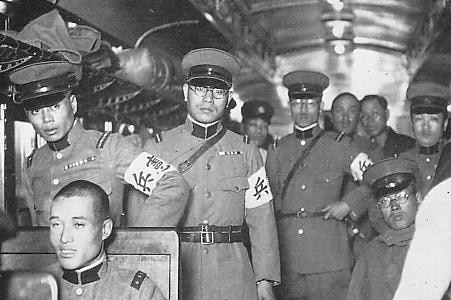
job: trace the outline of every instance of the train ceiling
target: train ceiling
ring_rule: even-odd
[[[85,98],[85,106],[89,112],[93,108],[101,108],[120,117],[147,119],[152,123],[170,123],[161,126],[170,126],[180,122],[186,112],[180,87],[183,79],[179,64],[183,55],[192,49],[200,47],[215,47],[230,51],[239,57],[243,65],[242,75],[236,85],[237,100],[245,101],[256,98],[268,101],[276,107],[275,124],[286,124],[289,114],[286,105],[286,90],[280,85],[283,74],[294,69],[312,69],[324,72],[331,78],[331,87],[325,92],[326,108],[335,94],[344,91],[352,91],[360,97],[369,93],[379,93],[388,97],[392,105],[402,105],[407,84],[413,80],[433,80],[449,85],[451,77],[451,17],[450,1],[390,0],[379,1],[361,0],[167,0],[148,1],[128,0],[61,0],[57,1],[19,0],[1,0],[0,4],[9,5],[9,27],[18,30],[30,20],[49,10],[56,4],[65,19],[71,22],[90,25],[102,32],[102,36],[118,54],[119,48],[132,49],[137,45],[148,50],[144,53],[130,50],[122,53],[122,60],[130,56],[142,66],[140,59],[144,58],[149,68],[141,70],[143,75],[132,78],[121,76],[121,70],[91,70],[86,73],[90,85],[101,88],[99,92]]]

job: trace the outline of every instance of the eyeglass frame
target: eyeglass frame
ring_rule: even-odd
[[[395,201],[396,201],[396,203],[400,205],[405,204],[407,203],[410,197],[413,193],[412,192],[408,192],[404,190],[397,193],[396,192],[396,197],[389,197],[385,196],[378,199],[377,202],[378,206],[381,208],[386,209],[390,207],[392,202]],[[387,202],[389,204],[383,205],[382,204],[382,200],[387,200],[383,202]],[[402,193],[403,193],[403,195],[399,195]]]
[[[209,87],[200,86],[189,84],[188,85],[189,89],[193,91],[197,96],[202,97],[206,97],[209,90],[210,91],[212,92],[212,98],[219,100],[224,98],[232,91],[229,89],[225,89]],[[224,94],[219,97],[215,96],[215,91],[219,91],[218,90],[224,91]],[[200,88],[205,90],[205,92],[201,94],[200,95],[196,88]]]

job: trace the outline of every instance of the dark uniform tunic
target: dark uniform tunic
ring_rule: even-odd
[[[55,276],[58,282],[59,300],[162,300],[166,299],[161,291],[158,287],[145,273],[138,271],[138,272],[120,268],[115,263],[105,260],[99,265],[95,265],[82,272],[70,271],[63,271],[58,263],[49,266],[46,270]]]
[[[185,300],[199,300],[224,299],[233,300],[256,299],[256,281],[264,279],[280,282],[280,272],[277,236],[272,200],[254,208],[245,208],[245,193],[250,187],[248,178],[263,167],[261,157],[256,147],[245,143],[240,135],[227,131],[224,137],[202,155],[184,175],[191,187],[191,192],[184,218],[181,222],[181,227],[196,226],[203,223],[219,226],[241,225],[245,219],[249,229],[253,260],[252,266],[246,249],[242,242],[205,244],[182,242],[181,248],[182,260],[182,293]],[[155,155],[176,166],[195,153],[206,140],[193,135],[193,124],[188,118],[186,123],[165,133],[160,143],[150,142],[143,149],[153,151]],[[223,127],[219,124],[218,131]]]
[[[312,149],[293,177],[283,200],[280,198],[283,184],[301,152],[311,142],[313,137],[322,131],[317,125],[313,130],[313,136],[305,139],[298,138],[296,132],[282,138],[275,149],[270,147],[267,160],[267,171],[274,197],[276,211],[281,214],[293,213],[303,208],[307,211],[317,211],[340,200],[343,178],[346,173],[350,173],[350,165],[358,153],[351,143],[336,142],[336,133],[324,132]],[[299,218],[280,218],[277,223],[279,236],[281,257],[282,275],[289,273],[307,274],[332,272],[351,268],[353,260],[345,224],[335,219],[325,220],[321,217]],[[359,189],[354,189],[341,198],[357,216],[366,211],[368,204],[362,201],[366,194],[361,194]]]
[[[77,120],[68,134],[67,141],[69,145],[58,151],[51,150],[48,144],[36,150],[30,158],[25,173],[25,178],[27,193],[27,202],[32,215],[33,225],[48,226],[49,222],[49,215],[52,199],[61,188],[72,181],[80,179],[91,181],[102,187],[109,196],[112,216],[115,224],[119,224],[119,220],[123,207],[124,174],[133,159],[140,153],[141,149],[128,140],[118,134],[107,135],[97,131],[84,129]],[[143,209],[160,209],[157,217],[154,213],[155,219],[149,220],[153,226],[175,226],[182,215],[187,196],[188,185],[177,172],[172,172],[165,175],[155,189]],[[133,219],[129,223],[133,226]]]
[[[389,229],[368,244],[366,249],[354,268],[347,298],[349,300],[391,300],[393,297],[400,280],[403,267],[409,245],[414,233],[414,225],[405,229],[399,230]]]
[[[397,157],[399,154],[412,148],[415,146],[415,139],[409,136],[398,133],[394,131],[391,127],[387,127],[387,131],[388,133],[386,141],[382,149],[382,154],[383,158],[393,157],[393,156]]]

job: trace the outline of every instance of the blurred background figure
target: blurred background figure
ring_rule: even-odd
[[[257,100],[250,100],[252,101],[245,102],[241,109],[241,113],[243,118],[243,134],[247,136],[252,144],[255,144],[258,148],[262,156],[264,162],[266,161],[267,151],[268,146],[273,142],[273,137],[269,133],[269,126],[271,122],[271,119],[274,113],[274,108],[268,103],[263,101]]]
[[[356,133],[359,120],[360,110],[360,105],[359,101],[356,96],[349,92],[345,92],[336,96],[333,101],[331,109],[332,115],[332,121],[334,130],[340,133],[353,137]]]

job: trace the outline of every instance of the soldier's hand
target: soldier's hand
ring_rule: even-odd
[[[341,220],[349,214],[351,210],[348,205],[347,203],[340,201],[334,203],[327,206],[324,209],[320,210],[325,213],[324,218],[325,219],[334,218],[338,220]]]
[[[257,288],[258,300],[276,300],[275,294],[273,290],[273,284],[270,282],[265,280],[261,280],[257,286]]]

